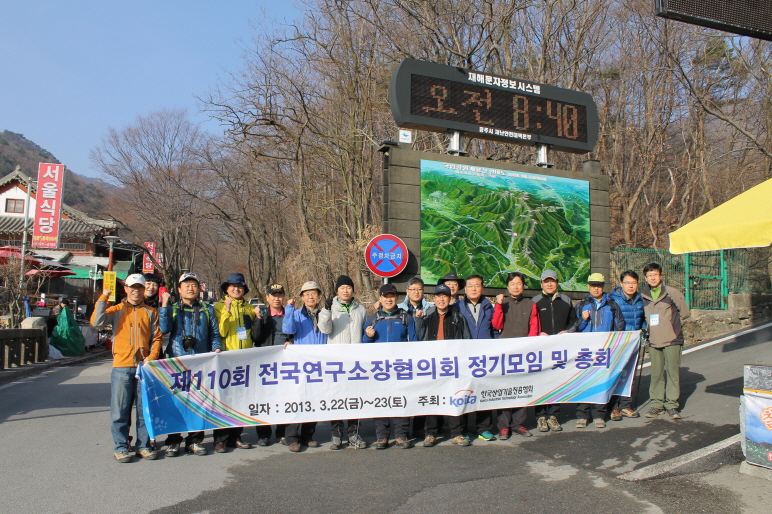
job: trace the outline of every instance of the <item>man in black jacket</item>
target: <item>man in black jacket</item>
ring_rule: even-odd
[[[552,335],[564,333],[575,323],[576,317],[571,299],[567,296],[558,292],[558,281],[556,272],[552,270],[545,270],[541,276],[542,293],[536,296],[531,300],[537,305],[542,331],[539,335]],[[536,405],[535,411],[537,419],[537,427],[539,431],[546,432],[550,430],[557,431],[562,431],[562,427],[558,421],[559,404]]]

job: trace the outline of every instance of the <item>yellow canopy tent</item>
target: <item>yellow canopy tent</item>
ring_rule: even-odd
[[[733,248],[764,247],[772,245],[772,179],[764,182],[735,197],[692,221],[670,234],[670,252],[676,254]]]

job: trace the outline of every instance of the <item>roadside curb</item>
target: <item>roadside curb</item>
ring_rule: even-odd
[[[675,458],[647,466],[619,475],[618,479],[629,481],[638,481],[699,472],[717,468],[729,462],[740,462],[742,455],[740,444],[741,435],[737,434],[724,440]]]
[[[762,479],[769,481],[772,481],[772,471],[768,468],[750,464],[746,460],[740,464],[740,473],[757,478]]]
[[[59,367],[84,363],[104,358],[109,356],[111,351],[104,349],[97,352],[92,353],[79,357],[47,361],[40,363],[28,364],[22,367],[0,370],[0,385],[38,374],[44,371]]]

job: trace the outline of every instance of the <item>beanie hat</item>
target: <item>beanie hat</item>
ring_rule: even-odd
[[[354,289],[354,283],[352,279],[348,276],[346,275],[342,275],[337,278],[335,285],[335,291],[337,292],[338,288],[343,285],[347,285]]]

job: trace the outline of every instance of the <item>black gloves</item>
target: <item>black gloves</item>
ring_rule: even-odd
[[[333,302],[333,299],[327,299],[325,302],[325,308],[328,310],[330,310],[332,306]]]

